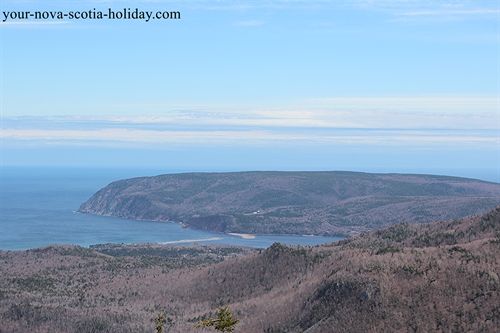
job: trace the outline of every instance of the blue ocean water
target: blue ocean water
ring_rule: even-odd
[[[313,245],[336,241],[340,238],[292,236],[257,236],[252,239],[245,239],[238,236],[181,228],[180,224],[171,223],[140,221],[118,218],[89,215],[76,213],[78,207],[100,189],[113,181],[126,178],[155,175],[165,173],[180,172],[180,170],[124,169],[17,167],[0,167],[0,250],[21,250],[54,244],[75,244],[87,247],[92,244],[113,243],[128,243],[151,242],[174,244],[191,244],[195,242],[202,244],[226,244],[265,248],[276,242],[288,244]]]

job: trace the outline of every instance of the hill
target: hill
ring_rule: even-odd
[[[173,248],[150,244],[121,246],[103,245],[87,249],[74,246],[55,246],[25,251],[0,251],[0,332],[154,332],[153,319],[161,312],[165,313],[167,333],[198,332],[193,323],[214,314],[217,305],[229,305],[240,321],[235,332],[256,333],[382,332],[497,332],[500,325],[500,206],[482,215],[426,224],[401,223],[339,242],[313,247],[288,246],[277,243],[264,250],[211,246],[180,247]]]
[[[84,213],[144,220],[182,222],[186,227],[227,233],[340,235],[347,236],[401,222],[427,222],[461,217],[485,212],[500,203],[500,184],[464,178],[426,175],[376,174],[349,172],[241,172],[237,173],[198,173],[172,174],[115,181],[97,192],[79,208],[79,212]]]

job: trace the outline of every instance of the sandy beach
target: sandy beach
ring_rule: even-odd
[[[255,235],[249,234],[233,233],[228,233],[228,234],[237,236],[241,237],[245,239],[254,239],[255,237]]]

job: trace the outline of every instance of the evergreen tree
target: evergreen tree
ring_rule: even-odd
[[[212,318],[206,319],[199,323],[194,327],[212,327],[216,330],[225,333],[230,333],[235,330],[235,326],[239,321],[239,319],[233,317],[232,313],[227,306],[223,307],[218,307],[217,318]]]

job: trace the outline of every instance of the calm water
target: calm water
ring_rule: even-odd
[[[126,219],[79,214],[75,212],[92,194],[112,181],[130,177],[147,176],[173,172],[173,170],[136,170],[56,168],[24,168],[2,167],[0,177],[0,250],[21,250],[53,244],[75,244],[83,246],[105,243],[167,242],[171,244],[192,244],[194,240],[201,244],[216,243],[266,248],[276,241],[288,244],[314,245],[338,240],[339,238],[291,236],[257,236],[253,239],[246,239],[236,236],[181,228],[179,224],[130,220]]]

